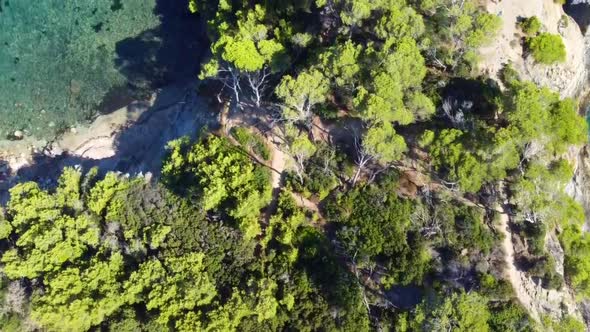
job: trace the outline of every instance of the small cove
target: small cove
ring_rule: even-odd
[[[146,98],[156,89],[196,76],[200,58],[208,48],[203,28],[196,17],[190,15],[182,2],[155,0],[104,0],[77,2],[54,0],[41,0],[32,2],[20,0],[1,0],[0,13],[0,128],[0,140],[11,138],[15,131],[20,131],[30,138],[49,140],[72,127],[86,124],[99,113],[106,114],[122,107],[134,100]]]

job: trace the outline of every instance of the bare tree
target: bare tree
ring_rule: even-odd
[[[5,295],[4,300],[0,309],[0,313],[3,317],[8,314],[16,314],[22,317],[26,314],[27,297],[26,290],[20,281],[16,280],[11,282],[8,287]]]
[[[241,84],[241,76],[238,70],[229,65],[226,67],[222,67],[218,70],[218,74],[215,78],[223,84],[223,88],[217,96],[219,101],[221,102],[220,96],[222,91],[226,88],[230,90],[233,94],[236,105],[240,105],[240,95],[242,91]]]
[[[285,133],[285,141],[287,144],[288,151],[295,163],[295,171],[301,183],[303,183],[305,172],[305,163],[317,150],[316,146],[310,141],[306,132],[303,133],[293,126],[288,124],[284,127]]]
[[[462,101],[461,103],[456,99],[452,97],[449,97],[444,100],[442,107],[442,110],[444,115],[447,119],[451,121],[452,125],[456,128],[465,129],[467,126],[465,114],[466,111],[470,111],[473,106],[473,102],[469,101]]]
[[[255,103],[256,107],[260,107],[261,105],[264,94],[267,87],[268,79],[270,75],[270,71],[266,65],[262,70],[256,72],[248,73],[245,75],[252,93],[253,102]]]
[[[355,163],[357,166],[357,170],[354,175],[352,181],[351,180],[353,187],[358,180],[363,169],[370,163],[373,158],[366,150],[363,146],[358,135],[354,135],[354,143],[356,154],[356,158]]]

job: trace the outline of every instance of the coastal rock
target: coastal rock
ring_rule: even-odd
[[[20,140],[24,138],[24,133],[22,131],[18,130],[13,133],[13,136],[16,140]]]
[[[518,275],[520,279],[521,291],[528,295],[530,302],[524,305],[528,308],[530,314],[538,319],[542,315],[547,315],[557,320],[562,319],[568,314],[580,320],[582,317],[576,303],[574,295],[567,290],[546,289],[542,287],[542,282],[527,276],[523,273],[519,271]]]
[[[568,152],[564,157],[574,167],[574,175],[570,182],[566,185],[566,193],[575,200],[582,205],[584,209],[586,220],[584,228],[586,231],[590,230],[590,155],[589,146],[585,146],[581,148],[577,147],[571,147]]]
[[[81,126],[66,131],[57,139],[51,142],[43,141],[34,141],[32,137],[25,134],[24,140],[7,142],[4,147],[0,141],[0,151],[6,150],[5,159],[13,174],[18,174],[18,181],[42,178],[55,179],[66,166],[80,165],[86,170],[96,166],[102,171],[119,171],[133,175],[142,173],[148,182],[157,177],[168,142],[183,136],[196,137],[202,127],[219,128],[215,118],[203,112],[208,109],[207,104],[195,93],[192,83],[167,86],[161,92],[139,109],[134,106],[127,107],[99,116],[88,126]],[[0,200],[8,195],[7,190],[0,187]]]
[[[585,37],[576,22],[564,12],[563,7],[552,0],[530,0],[526,1],[501,1],[495,2],[489,1],[486,7],[488,11],[501,17],[504,23],[498,37],[494,39],[493,43],[481,50],[481,60],[480,68],[491,77],[499,81],[499,74],[503,66],[510,63],[523,79],[531,81],[559,92],[562,97],[577,97],[585,87],[588,75],[587,67],[590,45],[590,38]],[[520,19],[533,16],[537,16],[543,24],[542,31],[561,35],[566,47],[567,57],[565,62],[553,65],[537,64],[531,56],[524,53],[524,36],[517,25]]]
[[[556,271],[559,275],[564,276],[564,261],[565,257],[563,249],[561,246],[557,237],[552,231],[546,235],[545,246],[546,250],[555,261]]]
[[[489,12],[502,18],[503,24],[498,37],[487,47],[482,49],[480,67],[483,73],[496,80],[501,87],[500,73],[504,66],[510,64],[517,71],[521,78],[549,88],[560,93],[562,97],[578,97],[587,87],[588,72],[587,67],[590,51],[590,37],[586,36],[575,21],[565,13],[563,7],[552,0],[529,0],[525,1],[487,1],[486,7]],[[567,286],[557,290],[547,290],[538,279],[532,278],[515,266],[514,257],[522,254],[523,245],[519,245],[518,237],[513,237],[516,241],[507,240],[504,246],[510,258],[507,262],[510,280],[517,297],[532,317],[539,320],[543,314],[558,319],[568,314],[581,319],[581,311],[577,305],[574,294]],[[532,56],[525,53],[524,44],[525,36],[517,25],[522,19],[537,16],[543,24],[542,31],[560,35],[565,45],[567,54],[565,62],[553,65],[544,65],[536,63]],[[575,177],[567,187],[567,192],[585,207],[587,215],[590,216],[590,188],[590,163],[587,148],[572,146],[563,157],[569,160],[575,169]],[[564,252],[554,233],[548,235],[546,243],[547,250],[556,261],[556,272],[563,275]]]
[[[50,148],[46,150],[45,155],[49,157],[53,157],[60,156],[64,153],[64,151],[59,145],[53,144]]]

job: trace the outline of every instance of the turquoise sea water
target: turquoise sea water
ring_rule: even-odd
[[[136,93],[143,88],[147,89],[155,82],[166,77],[171,72],[178,71],[183,62],[178,59],[178,54],[182,54],[184,62],[190,61],[196,45],[184,45],[178,38],[179,32],[195,33],[194,18],[188,17],[185,1],[173,0],[0,0],[0,139],[8,138],[16,129],[39,138],[51,137],[60,130],[89,119],[101,107],[113,96],[127,93],[122,90],[132,90]],[[176,49],[177,54],[163,54],[164,49]],[[198,56],[194,54],[194,63],[198,64]]]

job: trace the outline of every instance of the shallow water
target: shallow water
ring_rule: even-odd
[[[98,111],[111,111],[129,99],[130,95],[144,93],[158,85],[177,79],[183,75],[193,75],[201,47],[181,43],[182,34],[199,34],[196,19],[187,15],[185,1],[141,0],[0,0],[0,139],[9,138],[17,129],[38,138],[50,138],[60,131],[90,118]]]

